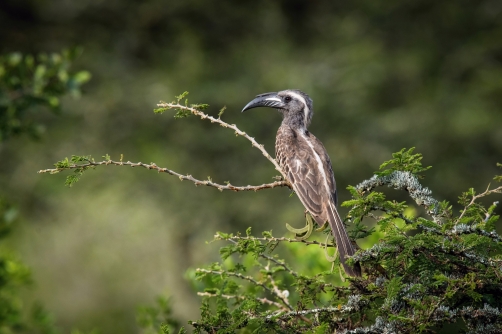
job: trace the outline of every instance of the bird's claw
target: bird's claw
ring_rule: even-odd
[[[335,248],[335,252],[333,256],[331,256],[329,255],[327,250],[328,246],[328,241],[330,236],[328,235],[327,234],[326,241],[324,247],[325,258],[326,258],[328,262],[332,262],[336,261],[336,260],[338,256],[338,251],[336,247]]]
[[[317,232],[321,232],[323,231],[328,227],[329,223],[327,222],[325,222],[322,226],[314,230]]]

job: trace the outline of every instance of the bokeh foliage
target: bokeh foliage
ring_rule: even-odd
[[[80,49],[75,48],[58,53],[33,55],[24,55],[18,52],[5,55],[0,57],[0,141],[3,141],[14,135],[26,133],[38,138],[44,130],[44,125],[36,122],[36,114],[42,106],[54,112],[60,112],[60,96],[67,94],[75,96],[80,96],[80,86],[90,79],[90,73],[86,71],[81,71],[74,73],[70,72],[71,62],[78,56]]]
[[[159,294],[173,295],[176,316],[185,321],[197,317],[199,301],[180,274],[189,267],[218,260],[217,248],[203,244],[218,230],[243,233],[250,225],[257,231],[274,229],[274,235],[285,234],[284,221],[298,227],[303,220],[301,203],[285,189],[254,193],[221,193],[147,171],[112,169],[89,171],[85,181],[70,189],[61,186],[64,177],[43,177],[32,172],[49,166],[62,157],[108,154],[117,161],[122,153],[126,160],[152,162],[198,177],[241,184],[261,184],[277,174],[247,143],[209,124],[194,121],[180,122],[150,113],[156,103],[186,89],[192,93],[191,100],[209,102],[213,116],[225,105],[224,120],[237,124],[271,150],[280,117],[273,112],[258,111],[244,115],[238,112],[255,94],[297,87],[312,95],[316,113],[310,130],[324,142],[332,159],[342,202],[351,196],[344,188],[367,178],[390,154],[404,147],[416,147],[424,156],[424,166],[435,166],[421,182],[434,189],[436,200],[452,199],[467,188],[484,189],[502,153],[501,100],[501,2],[494,0],[452,2],[419,0],[409,2],[370,1],[340,2],[324,1],[219,1],[215,3],[196,1],[26,1],[8,0],[0,2],[0,53],[50,54],[72,45],[81,45],[85,51],[75,64],[90,71],[94,78],[80,101],[63,100],[63,118],[48,112],[36,113],[38,124],[45,124],[48,131],[37,144],[23,138],[0,145],[0,193],[16,202],[23,217],[23,229],[16,230],[5,243],[17,250],[32,268],[38,288],[32,294],[44,301],[66,331],[74,327],[129,333],[138,331],[134,319],[137,304],[148,304]],[[381,191],[399,203],[407,198],[401,192]],[[452,201],[454,211],[461,207]]]
[[[40,111],[40,107],[47,107],[54,112],[60,110],[59,97],[68,94],[79,97],[80,91],[80,85],[86,82],[90,76],[87,72],[83,71],[75,73],[70,72],[71,61],[76,57],[77,50],[67,51],[61,53],[54,53],[49,56],[44,54],[36,55],[24,55],[20,53],[14,53],[0,56],[0,143],[15,135],[28,134],[37,139],[44,125],[36,123],[33,115]],[[8,194],[0,194],[0,238],[2,242],[0,249],[0,333],[4,334],[17,333],[31,333],[52,334],[57,333],[53,318],[39,302],[29,306],[22,297],[23,290],[32,285],[31,273],[27,265],[20,261],[11,249],[4,244],[4,240],[12,231],[19,219],[19,210]]]

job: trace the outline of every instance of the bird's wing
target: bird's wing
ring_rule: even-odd
[[[354,255],[355,251],[347,234],[343,222],[336,209],[336,186],[329,156],[321,142],[311,134],[302,134],[297,132],[293,137],[278,136],[278,141],[276,145],[276,153],[280,164],[301,201],[305,207],[313,216],[319,225],[329,221],[337,246],[342,264],[349,275],[354,276],[361,276],[359,265],[350,266],[346,264],[346,257]]]
[[[316,217],[322,218],[320,220],[316,219],[317,222],[321,224],[328,220],[327,218],[324,207],[329,198],[326,187],[323,174],[319,171],[318,163],[315,157],[312,153],[312,148],[308,146],[307,142],[303,140],[298,140],[294,150],[288,149],[281,145],[278,145],[276,153],[280,163],[299,198],[307,210]]]
[[[324,146],[320,140],[316,138],[313,134],[309,134],[309,135],[314,143],[313,146],[316,152],[320,158],[323,164],[323,167],[326,177],[330,193],[335,204],[336,207],[338,203],[336,184],[330,158]]]

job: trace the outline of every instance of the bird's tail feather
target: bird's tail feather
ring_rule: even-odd
[[[361,267],[357,262],[355,265],[351,266],[346,263],[346,256],[351,256],[355,254],[355,249],[350,240],[348,236],[343,222],[338,213],[334,203],[329,203],[328,214],[328,218],[331,228],[332,232],[334,236],[341,262],[343,266],[345,271],[349,276],[361,277]]]

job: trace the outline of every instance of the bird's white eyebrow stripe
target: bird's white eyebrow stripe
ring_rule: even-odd
[[[264,99],[268,101],[273,101],[282,102],[282,100],[276,97],[273,97],[269,98]]]
[[[293,92],[288,92],[288,94],[303,102],[304,106],[304,124],[306,128],[308,121],[308,114],[310,111],[304,98],[304,97],[297,93]]]

